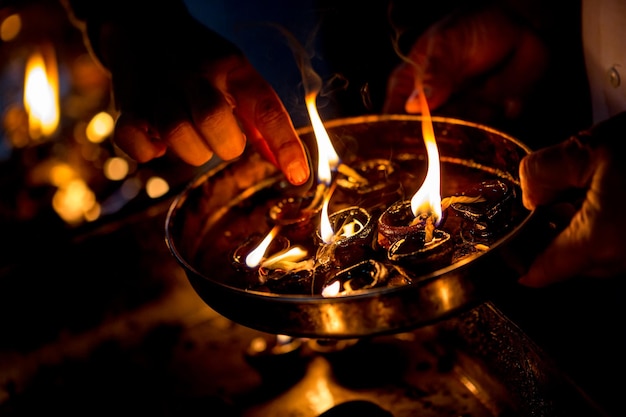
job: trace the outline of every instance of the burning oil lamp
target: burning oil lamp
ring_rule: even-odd
[[[234,250],[232,258],[232,264],[236,270],[249,276],[252,280],[251,287],[257,290],[263,290],[265,286],[269,291],[277,293],[308,293],[312,291],[312,287],[314,275],[314,261],[309,255],[307,250],[299,245],[291,245],[289,239],[279,233],[281,226],[276,226],[262,238],[259,234],[252,235]]]
[[[321,294],[325,297],[334,297],[352,294],[356,292],[382,286],[400,286],[410,283],[409,277],[405,275],[393,265],[386,265],[374,259],[367,259],[356,264],[350,266],[338,272],[329,280],[322,290]]]
[[[426,240],[428,235],[426,231],[422,229],[414,233],[410,233],[391,244],[387,251],[387,256],[390,261],[407,268],[410,268],[413,274],[419,275],[427,271],[422,271],[420,267],[425,266],[432,269],[449,265],[451,263],[454,247],[450,234],[443,230],[439,229],[435,229],[432,233],[432,238],[428,241]]]
[[[349,207],[335,212],[328,216],[324,215],[325,211],[323,210],[317,237],[319,243],[316,255],[316,261],[318,265],[322,265],[332,268],[337,265],[339,266],[352,265],[371,256],[373,252],[372,239],[374,224],[370,214],[364,209],[360,207]]]
[[[410,201],[406,200],[399,201],[393,204],[378,218],[378,234],[377,243],[383,248],[388,250],[397,242],[401,240],[412,243],[423,242],[423,250],[418,251],[418,253],[432,252],[442,244],[449,240],[449,234],[447,239],[438,239],[433,243],[436,228],[443,222],[443,211],[441,206],[439,153],[435,138],[434,129],[424,94],[419,94],[424,114],[421,126],[427,154],[428,166],[426,176],[422,185],[413,196]],[[414,235],[418,235],[417,239]]]
[[[351,201],[356,205],[364,208],[371,213],[376,213],[381,212],[392,203],[400,198],[402,189],[401,184],[397,176],[398,169],[394,163],[388,160],[382,159],[368,159],[356,163],[349,166],[343,163],[339,165],[336,181],[338,191],[345,195],[346,200]]]
[[[508,228],[512,218],[511,214],[515,197],[515,194],[512,188],[502,181],[498,180],[491,180],[482,182],[472,189],[462,194],[473,196],[480,196],[480,200],[463,200],[461,196],[456,197],[450,204],[450,208],[470,223],[471,227],[470,233],[472,237],[479,241],[485,241],[492,237],[495,233],[499,233]]]
[[[283,236],[278,234],[280,227],[276,226],[264,236],[258,233],[254,233],[246,239],[238,246],[234,250],[232,254],[231,263],[236,270],[240,272],[249,273],[252,271],[257,271],[263,260],[267,258],[267,253],[272,254],[278,253],[289,248],[290,244],[289,240]]]
[[[281,226],[282,234],[288,238],[291,242],[307,242],[313,236],[318,225],[321,206],[316,193],[309,193],[303,196],[287,197],[279,201],[269,209],[268,215],[271,223],[277,225]]]

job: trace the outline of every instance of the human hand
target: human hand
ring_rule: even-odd
[[[528,96],[546,70],[548,57],[547,49],[542,40],[527,26],[513,19],[501,10],[492,8],[461,15],[452,15],[432,26],[419,37],[407,55],[408,59],[393,71],[388,81],[384,113],[422,113],[418,97],[419,91],[416,87],[416,79],[421,75],[424,88],[430,110],[443,110],[448,116],[458,116],[480,122],[489,122],[500,119],[508,120],[518,117]]]
[[[114,134],[114,142],[130,156],[141,163],[164,155],[168,147],[185,162],[197,166],[206,162],[215,155],[226,161],[242,155],[247,139],[265,157],[283,171],[288,181],[295,185],[305,183],[309,176],[309,167],[305,151],[283,104],[274,90],[235,46],[191,17],[188,13],[178,10],[162,16],[146,16],[142,19],[115,20],[101,24],[96,50],[103,64],[111,73],[114,97],[119,113]]]
[[[584,200],[576,210],[568,225],[533,262],[526,274],[520,278],[519,283],[532,287],[541,287],[578,276],[591,277],[609,277],[626,272],[626,217],[624,213],[624,197],[622,193],[626,190],[626,165],[623,160],[626,150],[626,111],[593,127],[589,130],[560,143],[529,154],[521,162],[519,171],[524,205],[530,210],[557,202],[573,190],[585,191]]]

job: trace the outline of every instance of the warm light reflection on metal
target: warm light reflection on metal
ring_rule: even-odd
[[[127,161],[123,158],[119,157],[113,157],[106,160],[104,164],[103,169],[104,174],[108,179],[113,180],[121,180],[125,178],[128,174],[129,170],[129,165]]]
[[[93,143],[100,143],[106,139],[113,132],[114,126],[114,119],[109,113],[105,112],[100,112],[93,117],[88,124],[86,130],[86,136],[89,141]]]
[[[432,216],[434,224],[438,225],[442,217],[440,180],[440,165],[438,148],[436,142],[432,121],[425,94],[419,94],[422,112],[422,133],[426,147],[428,159],[428,168],[426,177],[424,182],[411,199],[411,205],[412,211],[415,215],[424,214]],[[417,87],[422,91],[422,86],[418,83]]]
[[[321,307],[324,318],[324,323],[325,331],[330,334],[339,334],[343,333],[346,329],[346,323],[344,315],[342,310],[333,304],[323,304]]]
[[[55,133],[59,123],[60,114],[58,94],[58,75],[56,65],[56,61],[53,53],[47,54],[47,62],[44,58],[44,55],[37,50],[30,57],[27,62],[26,66],[24,90],[24,105],[28,115],[29,133],[33,140],[51,136]]]
[[[311,407],[314,411],[316,415],[318,415],[331,408],[335,405],[335,402],[333,394],[329,386],[327,378],[318,377],[310,390],[306,392],[306,398]]]
[[[459,375],[459,379],[463,386],[464,385],[468,390],[468,391],[476,397],[479,397],[480,392],[479,389],[474,382],[469,379],[466,375]]]
[[[451,299],[453,295],[450,287],[447,283],[443,281],[439,281],[437,286],[437,290],[439,294],[439,299],[441,303],[443,308],[447,310],[452,307],[451,303]]]
[[[22,26],[21,16],[18,14],[12,14],[2,21],[0,25],[0,38],[3,42],[7,42],[11,41],[17,37],[21,30]]]
[[[166,180],[160,177],[155,176],[148,179],[146,183],[146,192],[150,198],[158,198],[166,194],[170,190],[169,185]]]

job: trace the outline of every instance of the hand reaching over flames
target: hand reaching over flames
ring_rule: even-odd
[[[524,206],[530,209],[556,202],[573,190],[585,191],[584,198],[567,226],[534,261],[526,275],[520,279],[520,283],[530,286],[539,287],[577,276],[598,277],[610,277],[626,272],[626,246],[623,241],[626,230],[626,217],[623,213],[623,192],[626,188],[626,166],[623,160],[626,149],[626,111],[593,127],[589,130],[560,143],[532,153],[523,159],[520,166],[520,175]]]
[[[141,163],[164,155],[168,147],[188,164],[199,166],[215,155],[224,160],[234,159],[242,154],[247,140],[265,157],[283,171],[288,181],[296,185],[303,184],[310,177],[306,154],[287,111],[274,89],[255,69],[237,47],[193,18],[187,11],[183,2],[176,0],[161,2],[144,1],[130,8],[123,6],[123,1],[95,2],[84,0],[67,0],[79,26],[84,23],[83,30],[89,38],[93,52],[111,74],[115,101],[119,111],[114,137],[115,142],[121,149]]]
[[[402,63],[392,73],[388,81],[384,112],[389,113],[422,113],[422,106],[418,99],[419,91],[416,87],[416,79],[421,77],[431,111],[442,110],[448,115],[481,122],[492,122],[499,119],[512,119],[518,117],[529,94],[545,72],[548,56],[547,48],[530,26],[521,23],[499,8],[486,8],[469,13],[453,14],[434,24],[417,39]]]

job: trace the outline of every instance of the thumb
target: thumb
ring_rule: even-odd
[[[560,199],[567,192],[573,189],[579,189],[586,188],[591,180],[593,172],[593,163],[589,148],[581,143],[578,138],[573,136],[569,139],[560,143],[534,152],[524,157],[520,164],[519,171],[520,183],[522,191],[522,198],[524,206],[530,210],[534,209],[538,206],[552,203]]]

